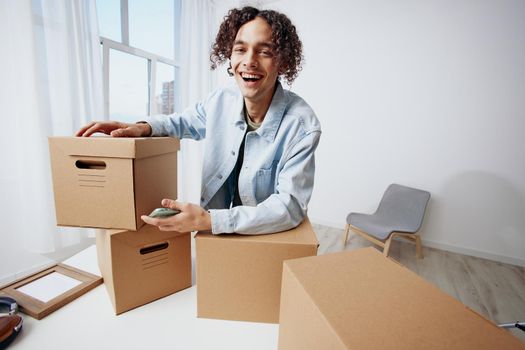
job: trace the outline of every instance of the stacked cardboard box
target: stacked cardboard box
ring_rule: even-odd
[[[110,298],[114,306],[116,315],[142,305],[146,302],[155,300],[191,286],[191,246],[189,233],[167,232],[159,231],[155,226],[147,225],[137,232],[117,230],[97,231],[96,238],[98,261]]]
[[[400,265],[382,255],[372,247],[354,251],[338,253],[315,257],[289,260],[284,263],[280,312],[279,349],[284,350],[299,349],[303,350],[332,349],[525,349],[525,344],[508,333]]]
[[[172,138],[147,138],[77,137],[50,137],[49,141],[57,222],[58,226],[75,226],[113,229],[138,230],[145,223],[140,219],[140,215],[147,215],[158,206],[163,198],[177,198],[177,152],[179,148],[179,140]]]
[[[146,215],[160,205],[162,198],[177,198],[177,152],[179,148],[179,140],[172,138],[50,137],[49,141],[57,222],[61,226],[104,228],[97,232],[97,248],[99,265],[111,300],[118,314],[191,286],[190,233],[162,232],[155,227],[147,225],[140,219],[141,215]]]
[[[201,232],[196,235],[196,243],[197,265],[196,269],[197,289],[197,317],[272,323],[278,323],[283,260],[316,255],[318,246],[318,242],[309,220],[305,219],[303,223],[296,228],[288,231],[266,235],[217,235]]]

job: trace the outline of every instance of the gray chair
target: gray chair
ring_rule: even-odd
[[[388,256],[389,251],[392,240],[396,237],[400,237],[415,241],[416,247],[416,256],[421,259],[422,255],[421,241],[418,232],[421,227],[427,204],[430,198],[430,193],[425,191],[396,184],[391,184],[387,188],[375,213],[373,214],[350,213],[346,219],[347,223],[343,243],[344,246],[347,240],[349,231],[354,232],[377,245],[383,247],[383,255]]]

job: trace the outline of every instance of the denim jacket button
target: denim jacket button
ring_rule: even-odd
[[[223,177],[222,175],[217,175],[217,177],[220,181]]]
[[[231,153],[234,157],[236,153],[235,152],[235,151],[231,151]]]
[[[241,130],[244,130],[245,128],[244,124],[243,126],[242,124],[240,127]]]

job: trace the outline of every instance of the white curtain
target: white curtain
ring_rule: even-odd
[[[90,120],[103,118],[102,70],[95,0],[0,0],[0,45],[2,52],[0,56],[0,102],[2,126],[0,188],[0,210],[2,217],[2,238],[20,243],[30,252],[49,253],[63,247],[78,243],[86,237],[86,229],[56,228],[47,137],[57,135],[73,135],[78,128]]]
[[[56,228],[47,136],[71,135],[88,121],[104,119],[103,111],[102,68],[95,0],[0,0],[0,77],[0,101],[2,128],[0,161],[2,165],[0,173],[0,210],[2,217],[2,227],[0,233],[3,242],[0,254],[12,244],[21,244],[29,251],[39,253],[49,253],[63,247],[78,243],[86,237],[86,229]],[[181,102],[184,107],[193,104],[205,97],[214,88],[213,77],[209,69],[209,52],[216,29],[213,13],[213,2],[209,0],[183,0],[181,11]],[[199,204],[202,161],[204,146],[202,142],[183,140],[180,154],[179,199]]]
[[[180,82],[181,104],[184,109],[204,98],[212,91],[214,83],[210,69],[209,55],[212,42],[216,31],[213,13],[213,3],[209,0],[183,0],[181,8],[181,77]],[[202,141],[198,142],[191,140],[182,140],[179,162],[178,195],[180,200],[199,204],[200,198],[202,164],[204,145]]]

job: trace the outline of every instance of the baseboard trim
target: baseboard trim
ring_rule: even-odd
[[[318,224],[329,227],[339,229],[344,229],[346,224],[346,222],[344,219],[342,222],[338,223],[336,223],[329,221],[324,220],[309,216],[310,222],[313,223]]]
[[[503,263],[525,267],[525,260],[517,257],[506,256],[464,247],[450,245],[430,240],[422,239],[422,245],[428,247],[434,248],[460,254],[472,256],[485,259]]]
[[[422,242],[423,246],[429,247],[451,252],[485,259],[503,263],[525,267],[525,259],[515,257],[496,254],[465,247],[457,246],[425,239],[422,236]],[[313,217],[310,217],[311,222],[317,224],[343,230],[345,227],[346,222],[344,220],[340,223],[336,223]]]

